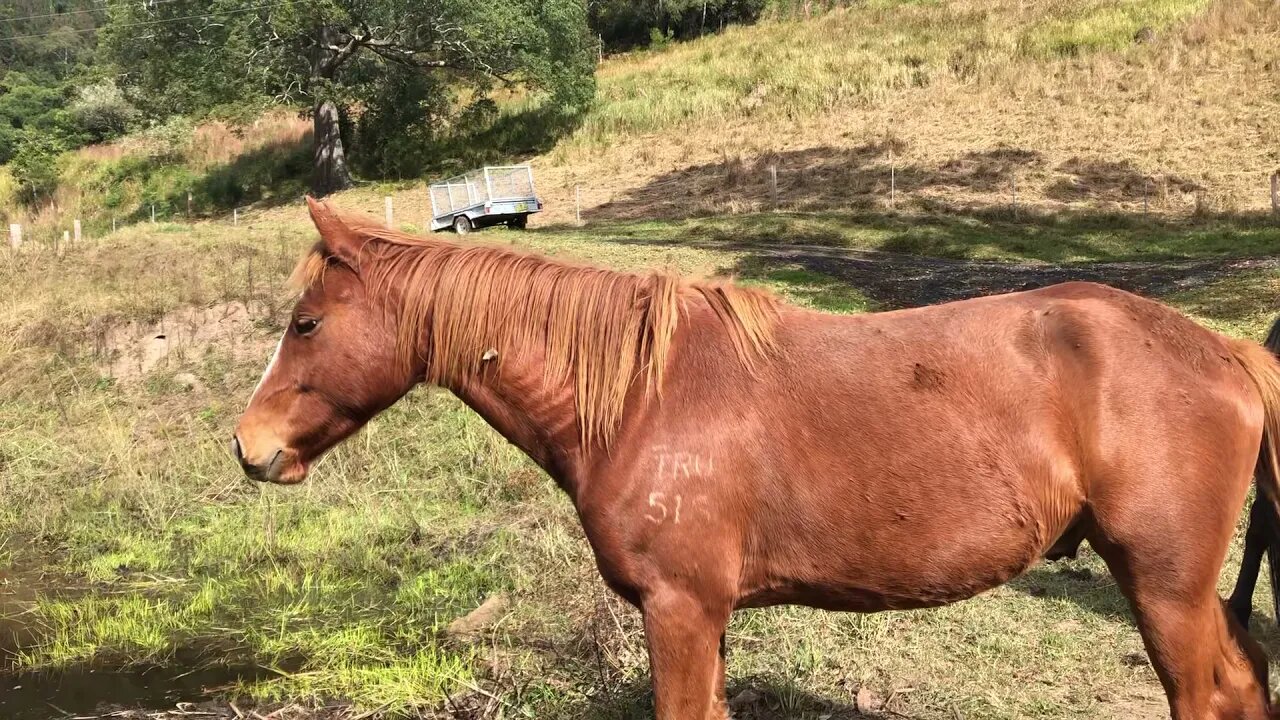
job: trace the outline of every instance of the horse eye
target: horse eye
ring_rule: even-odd
[[[319,324],[319,319],[302,317],[294,321],[294,330],[297,334],[305,336],[315,331]]]

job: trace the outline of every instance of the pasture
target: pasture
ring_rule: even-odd
[[[272,706],[342,707],[398,715],[567,718],[647,716],[646,660],[637,613],[604,589],[569,503],[540,471],[449,394],[421,388],[327,458],[301,488],[260,487],[245,483],[226,450],[231,429],[267,358],[291,300],[282,282],[315,233],[297,206],[235,229],[212,223],[129,228],[59,257],[45,250],[6,255],[3,271],[3,493],[4,634],[21,672],[3,700],[16,718],[40,717],[52,687],[70,712],[90,712],[101,701],[158,707],[206,699],[203,688],[218,687],[217,709],[233,697]],[[743,717],[986,717],[1162,717],[1165,703],[1122,598],[1100,560],[1086,550],[1079,560],[1043,565],[1011,585],[946,609],[861,616],[787,608],[740,612],[730,629],[730,693]],[[731,274],[772,288],[792,302],[838,313],[917,304],[925,283],[880,285],[842,280],[842,272],[892,277],[912,261],[926,261],[938,288],[961,294],[985,291],[988,248],[1003,245],[1020,282],[1052,282],[1060,242],[1009,244],[1007,239],[1036,235],[1037,224],[1005,222],[951,240],[950,260],[778,244],[761,243],[740,216],[671,223],[489,232],[476,238],[628,269],[668,265],[690,275]],[[1091,229],[1054,231],[1113,263],[1088,266],[1150,291],[1207,324],[1234,335],[1259,336],[1280,298],[1276,269],[1267,263],[1239,263],[1227,244],[1188,242],[1188,237],[1236,236],[1249,230],[1223,223],[1132,225],[1145,242],[1091,240]],[[1278,640],[1262,583],[1255,628],[1272,648]],[[794,234],[784,215],[759,217],[780,239]],[[493,598],[472,629],[448,629]],[[1221,583],[1225,594],[1235,574],[1230,562]],[[1156,277],[1184,265],[1182,276]]]
[[[310,121],[283,107],[242,126],[178,118],[58,156],[55,185],[43,203],[27,204],[9,166],[0,166],[0,215],[28,228],[22,250],[0,249],[0,719],[150,718],[642,720],[653,713],[641,617],[601,581],[572,504],[539,469],[447,391],[420,387],[321,462],[301,487],[248,484],[228,450],[232,434],[295,301],[284,280],[317,236],[300,200],[311,155]],[[663,268],[770,288],[790,303],[834,313],[876,312],[1088,278],[1162,300],[1216,331],[1260,340],[1280,308],[1280,230],[1267,193],[1280,135],[1280,5],[1264,0],[885,1],[776,4],[798,9],[703,37],[599,57],[596,100],[574,117],[553,122],[519,89],[495,91],[497,115],[484,129],[431,134],[420,177],[387,175],[331,197],[337,209],[381,219],[384,196],[393,196],[400,230],[420,232],[426,212],[422,181],[488,162],[531,162],[546,209],[525,233],[496,229],[467,238],[625,270]],[[854,615],[785,607],[737,612],[728,632],[728,696],[739,720],[1168,718],[1168,706],[1124,600],[1101,560],[1086,545],[1078,559],[1039,565],[1019,579],[969,601],[933,610]],[[1257,588],[1253,634],[1277,657],[1280,639],[1265,576]],[[83,218],[86,241],[54,250],[69,218]],[[1240,556],[1238,532],[1218,587],[1229,592]]]

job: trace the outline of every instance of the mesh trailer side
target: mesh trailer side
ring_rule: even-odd
[[[489,169],[489,187],[491,191],[491,199],[520,199],[532,197],[534,193],[531,169],[527,166],[519,166],[517,167],[498,167]]]

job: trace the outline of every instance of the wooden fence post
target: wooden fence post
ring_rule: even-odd
[[[1276,214],[1280,214],[1280,170],[1273,172],[1270,178],[1270,191],[1272,211]]]
[[[774,209],[777,210],[779,203],[779,198],[777,180],[777,168],[776,164],[770,164],[770,171],[771,193],[771,201]]]
[[[16,250],[20,248],[23,241],[21,224],[14,223],[9,225],[9,242],[11,249]]]
[[[63,256],[67,247],[70,242],[70,231],[64,230],[63,232],[61,245],[56,248],[56,252],[59,257]]]
[[[155,205],[151,203],[150,211],[151,209],[151,224],[155,224],[156,220],[155,211]]]
[[[238,208],[233,208],[233,227],[238,227]]]
[[[388,229],[393,228],[394,221],[393,200],[391,196],[386,196],[384,199],[385,224]]]
[[[82,223],[80,219],[75,219],[73,222],[73,239],[78,246],[82,240]]]
[[[582,224],[580,205],[580,186],[575,184],[575,209],[576,221],[578,225]]]
[[[896,208],[896,163],[892,145],[890,145],[889,150],[890,176],[890,204],[891,208]]]

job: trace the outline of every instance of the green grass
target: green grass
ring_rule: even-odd
[[[649,712],[645,656],[637,614],[604,590],[568,501],[530,463],[456,400],[442,391],[418,390],[329,456],[301,488],[258,487],[244,482],[226,453],[226,439],[258,375],[289,303],[282,278],[313,235],[300,220],[253,232],[214,225],[139,227],[59,257],[34,251],[0,262],[0,433],[0,536],[8,537],[7,562],[37,568],[48,578],[21,620],[39,632],[18,659],[24,669],[252,664],[275,669],[230,691],[250,698],[321,704],[337,699],[400,717],[487,689],[513,717],[638,719]],[[858,616],[785,608],[740,613],[730,629],[730,686],[756,688],[782,717],[817,716],[865,685],[912,717],[1128,717],[1129,701],[1159,709],[1157,682],[1148,666],[1127,660],[1142,649],[1120,597],[1096,555],[1079,561],[1035,570],[1028,577],[972,601],[933,611]],[[666,266],[688,273],[734,272],[799,304],[840,313],[874,310],[868,295],[830,276],[733,247],[730,240],[831,233],[825,243],[885,247],[891,234],[942,233],[893,217],[860,225],[854,217],[765,215],[478,236],[627,269]],[[245,302],[257,309],[236,328],[257,349],[245,354],[219,340],[136,377],[108,377],[93,355],[97,324],[154,323],[191,304],[216,305]],[[1212,326],[1237,335],[1259,336],[1280,299],[1276,272],[1254,270],[1176,292],[1165,298]],[[1240,236],[1204,247],[1182,234],[1224,230],[1132,225],[1099,240],[1084,232],[1069,256],[1117,258],[1214,255],[1240,251]],[[1045,224],[991,220],[951,239],[951,255],[1042,261],[1063,257],[1064,228],[1042,241]],[[514,599],[509,613],[479,643],[449,639],[441,629],[497,592]],[[173,380],[178,372],[194,373],[200,385],[190,390]],[[1268,618],[1263,637],[1277,641]]]

